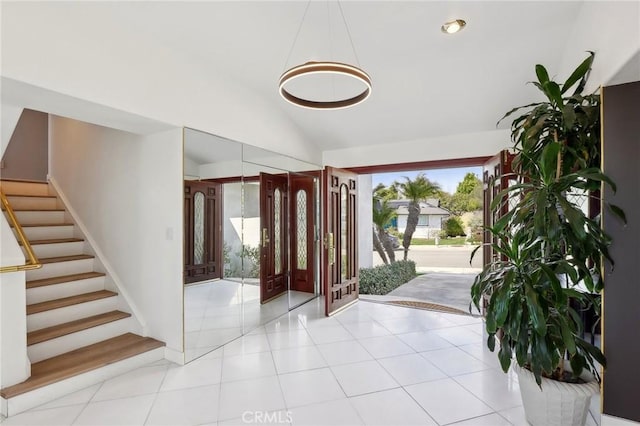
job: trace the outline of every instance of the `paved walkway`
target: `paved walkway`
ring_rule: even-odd
[[[447,306],[461,310],[465,312],[469,312],[469,305],[471,301],[470,292],[470,288],[477,273],[456,273],[428,272],[423,275],[418,276],[409,282],[395,289],[388,294],[383,296],[369,295],[361,294],[360,297],[365,300],[378,301],[382,302],[402,300],[417,301],[423,301]],[[478,314],[474,307],[473,314]]]

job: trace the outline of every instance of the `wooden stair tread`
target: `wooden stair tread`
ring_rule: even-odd
[[[60,276],[28,281],[26,283],[26,287],[27,289],[40,287],[50,285],[58,284],[68,282],[77,281],[92,278],[102,277],[106,274],[98,272],[86,272],[88,273],[83,273]]]
[[[32,227],[47,227],[66,226],[74,226],[74,224],[72,223],[40,223],[38,224],[21,224],[22,229],[23,228]]]
[[[65,209],[63,208],[59,208],[55,207],[57,208],[13,208],[14,213],[15,212],[29,212],[27,211],[39,212],[48,211],[46,212],[61,211],[65,211]]]
[[[31,371],[31,377],[24,382],[0,390],[0,396],[7,399],[86,372],[91,371],[151,350],[165,346],[164,343],[149,337],[144,337],[131,333],[127,333],[122,335],[60,355],[32,364]]]
[[[40,258],[39,260],[41,264],[47,264],[61,262],[77,260],[92,259],[94,258],[94,256],[85,254],[75,255],[63,256],[44,258]]]
[[[27,315],[29,315],[60,308],[102,299],[115,296],[118,294],[107,290],[101,290],[93,292],[58,299],[27,305]]]
[[[3,182],[10,182],[27,183],[40,184],[44,185],[48,185],[48,181],[35,180],[27,179],[7,178],[3,178],[1,179],[0,180],[0,184]]]
[[[80,331],[129,317],[132,315],[121,311],[112,311],[109,312],[84,318],[58,325],[37,330],[27,333],[27,345],[29,346]]]
[[[19,197],[38,198],[49,198],[49,199],[53,198],[54,199],[58,197],[54,195],[46,195],[28,194],[24,194],[12,193],[8,194],[4,194],[8,197]]]
[[[30,245],[55,244],[63,243],[78,242],[83,242],[84,240],[80,238],[58,238],[56,239],[49,239],[35,240],[29,241]]]

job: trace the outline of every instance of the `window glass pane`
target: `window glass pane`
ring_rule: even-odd
[[[296,232],[297,260],[297,269],[307,269],[307,193],[303,190],[299,190],[296,195],[296,219],[297,223]]]
[[[427,226],[429,225],[428,216],[429,215],[419,215],[418,222],[417,226]]]
[[[343,184],[340,190],[340,228],[341,248],[340,252],[341,264],[341,275],[342,281],[347,281],[348,259],[347,245],[348,237],[348,198],[348,191],[347,186]]]
[[[282,262],[281,255],[282,251],[281,246],[282,243],[281,238],[281,215],[282,195],[280,189],[276,188],[274,192],[274,254],[275,270],[275,274],[279,274],[282,273]]]
[[[194,222],[193,233],[194,231],[193,239],[194,243],[193,264],[198,265],[204,263],[204,221],[205,197],[202,192],[196,192],[194,199]]]

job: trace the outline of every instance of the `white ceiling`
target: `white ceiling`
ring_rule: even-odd
[[[301,24],[307,2],[236,2],[157,3],[151,6],[142,2],[118,5],[111,8],[109,18],[125,32],[135,28],[136,37],[144,37],[189,56],[197,66],[215,73],[224,73],[259,93],[277,108],[283,109],[322,150],[373,144],[388,143],[452,134],[468,133],[495,129],[496,122],[510,107],[529,102],[535,91],[527,82],[535,77],[534,64],[546,63],[551,73],[560,66],[562,51],[582,2],[489,2],[485,1],[457,2],[346,1],[341,3],[359,62],[373,80],[373,94],[365,103],[346,110],[330,111],[305,110],[288,104],[281,99],[277,91],[278,78],[286,68],[311,60],[333,60],[354,62],[355,58],[336,2],[317,1],[310,4],[305,21]],[[467,28],[457,35],[445,35],[439,30],[443,22],[461,17],[468,22]]]
[[[285,69],[309,60],[356,61],[337,4],[333,2],[315,1],[310,4],[304,23],[300,27],[307,1],[215,2],[88,2],[72,7],[82,7],[84,22],[77,37],[95,37],[96,49],[109,40],[105,33],[124,34],[131,45],[160,44],[165,50],[177,52],[199,71],[234,80],[258,94],[275,109],[283,111],[321,151],[493,130],[498,119],[511,107],[530,102],[536,95],[535,88],[525,83],[534,78],[534,64],[546,64],[552,75],[560,68],[563,52],[582,2],[560,1],[466,1],[342,1],[341,5],[360,65],[372,78],[373,94],[365,103],[348,109],[333,111],[306,110],[290,105],[281,99],[277,90],[278,78]],[[444,21],[463,18],[469,25],[457,35],[445,35],[439,30]],[[54,18],[63,26],[71,24],[62,12]]]

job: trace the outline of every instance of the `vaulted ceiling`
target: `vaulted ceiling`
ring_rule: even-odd
[[[529,102],[537,96],[535,88],[525,83],[535,78],[534,65],[543,62],[553,75],[559,70],[566,41],[574,30],[575,20],[583,4],[579,1],[409,1],[344,1],[340,2],[272,1],[217,1],[213,2],[114,2],[75,4],[81,10],[82,22],[68,16],[64,7],[47,6],[46,13],[63,28],[77,27],[77,36],[85,43],[94,43],[97,52],[110,50],[110,40],[124,40],[140,48],[140,60],[145,61],[144,46],[157,45],[180,61],[185,61],[201,75],[214,75],[245,87],[261,98],[269,107],[287,116],[320,151],[375,144],[390,143],[440,136],[494,130],[498,119],[511,107]],[[374,91],[366,102],[351,108],[333,111],[306,110],[286,103],[279,95],[277,88],[278,78],[285,69],[310,60],[357,62],[371,76]],[[467,20],[467,28],[453,36],[442,33],[440,27],[444,22],[457,18]]]

